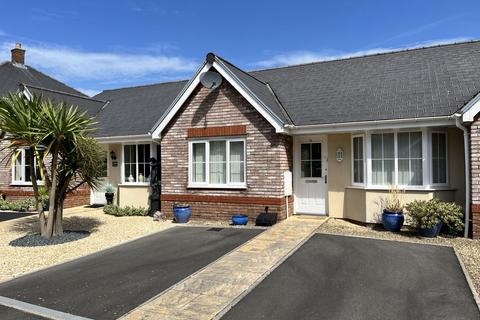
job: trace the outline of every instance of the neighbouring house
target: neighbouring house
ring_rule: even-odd
[[[381,211],[379,199],[387,194],[390,186],[396,185],[404,190],[404,200],[439,198],[463,205],[470,232],[476,238],[480,238],[480,123],[477,115],[480,110],[480,41],[474,41],[248,72],[242,70],[211,52],[190,80],[103,91],[92,99],[109,102],[95,115],[99,123],[96,138],[105,146],[108,168],[104,181],[118,186],[115,200],[119,205],[148,206],[150,170],[149,159],[153,157],[160,161],[161,210],[171,217],[174,203],[185,202],[191,206],[194,218],[227,220],[235,213],[247,213],[252,220],[267,207],[283,220],[292,214],[318,214],[364,222],[376,222]],[[91,202],[103,203],[105,199],[101,188],[92,191]]]
[[[18,42],[15,47],[11,51],[11,61],[6,61],[0,64],[0,96],[4,96],[10,93],[15,93],[19,92],[28,96],[34,94],[41,95],[46,98],[59,102],[64,102],[71,105],[75,105],[86,111],[89,116],[93,117],[105,106],[106,102],[93,99],[74,89],[25,64],[26,52]],[[0,167],[0,194],[5,195],[7,199],[18,199],[30,197],[33,195],[30,178],[30,168],[27,161],[28,157],[32,157],[32,152],[27,148],[22,150],[13,163],[11,158],[7,156],[11,153],[6,148],[8,143],[4,141],[0,143],[0,160],[2,165]],[[65,203],[65,207],[70,207],[89,204],[91,195],[90,189],[86,186],[80,188],[75,192],[68,196]]]

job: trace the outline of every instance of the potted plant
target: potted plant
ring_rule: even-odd
[[[389,193],[387,197],[381,199],[381,204],[383,209],[382,216],[382,223],[385,230],[394,232],[398,232],[402,228],[404,221],[403,208],[404,208],[400,198],[401,191],[396,187],[392,187],[389,189]]]
[[[421,236],[432,238],[438,236],[443,226],[447,228],[449,232],[454,234],[463,229],[462,214],[461,207],[455,203],[443,202],[436,198],[434,198],[427,201],[423,200],[416,200],[410,203],[406,207],[408,220],[410,224],[418,229]]]
[[[175,203],[173,207],[174,217],[176,222],[179,223],[188,223],[191,215],[191,210],[189,205],[185,203]]]
[[[107,205],[109,205],[113,204],[114,195],[115,193],[115,189],[112,184],[107,184],[104,189],[105,193],[105,197],[106,199]]]

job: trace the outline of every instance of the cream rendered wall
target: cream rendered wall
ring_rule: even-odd
[[[388,194],[388,190],[377,190],[351,186],[352,173],[351,170],[351,134],[333,134],[328,136],[328,212],[330,217],[345,218],[368,223],[379,222],[378,217],[381,212],[380,203],[381,198]],[[442,200],[447,201],[454,201],[463,206],[465,199],[465,186],[463,136],[462,132],[456,128],[448,128],[448,171],[449,187],[436,190],[410,190],[402,192],[402,201],[406,203],[416,200],[427,200],[437,197]],[[340,163],[336,162],[335,155],[336,151],[340,146],[344,151],[344,160]]]
[[[345,193],[345,188],[351,184],[351,153],[350,140],[351,138],[350,134],[336,134],[332,135],[328,135],[328,216],[341,218],[345,217],[345,204],[346,200]],[[338,162],[335,157],[337,148],[342,148],[344,152],[344,158],[342,162]]]
[[[148,186],[125,186],[127,185],[122,186],[120,185],[118,189],[119,205],[120,207],[129,206],[149,208],[149,199],[150,191]]]

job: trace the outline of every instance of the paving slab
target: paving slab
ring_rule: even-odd
[[[451,319],[462,320],[480,319],[479,311],[453,248],[449,247],[321,234],[316,234],[276,269],[221,318],[226,320],[247,319],[336,319],[361,320],[380,319],[403,320]]]
[[[218,317],[234,303],[261,281],[274,268],[313,234],[318,227],[327,220],[322,218],[310,219],[292,218],[275,225],[216,261],[147,302],[125,315],[120,319],[194,319],[198,320]]]
[[[46,269],[0,284],[0,296],[2,296],[74,315],[95,319],[115,319],[138,306],[247,241],[261,233],[264,229],[234,228],[224,228],[219,231],[212,231],[207,227],[182,227],[173,228],[106,250],[60,265]],[[181,314],[188,315],[186,311]]]

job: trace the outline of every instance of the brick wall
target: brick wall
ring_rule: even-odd
[[[9,150],[4,148],[9,144],[5,141],[1,141],[0,144],[0,194],[5,194],[8,200],[18,200],[28,198],[33,196],[33,191],[31,186],[24,186],[12,185],[12,169],[10,161]],[[69,195],[66,199],[64,205],[65,208],[90,204],[90,189],[86,186],[81,188],[80,188],[75,192]]]
[[[251,219],[255,218],[258,213],[263,212],[266,205],[261,202],[268,203],[270,212],[278,212],[280,218],[285,218],[285,212],[283,188],[283,171],[292,170],[292,137],[275,133],[275,129],[225,80],[218,89],[212,91],[199,85],[162,133],[161,145],[162,169],[162,211],[171,215],[172,207],[175,202],[187,202],[191,205],[193,217],[204,219],[230,219],[231,215],[237,213],[248,213]],[[237,190],[219,189],[196,189],[188,188],[188,141],[187,136],[189,128],[205,128],[246,125],[246,189]],[[191,195],[204,196],[210,196],[207,203],[200,200],[181,201],[182,197]],[[255,198],[257,203],[244,202],[245,198]],[[226,196],[230,197],[227,204],[223,202]],[[217,201],[211,197],[219,197]],[[178,201],[173,200],[177,195]]]
[[[471,160],[470,166],[471,196],[472,233],[474,239],[480,239],[480,119],[477,118],[470,126],[470,162]]]

